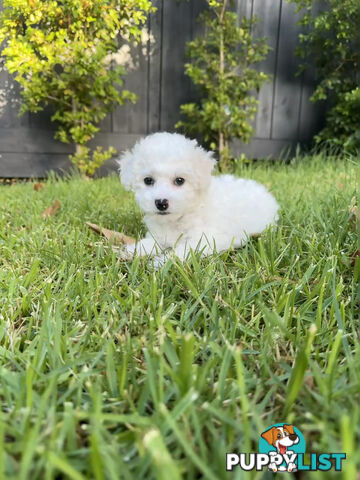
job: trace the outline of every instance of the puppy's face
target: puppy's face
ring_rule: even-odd
[[[147,214],[151,214],[163,216],[166,215],[182,215],[195,207],[200,199],[198,197],[198,189],[196,183],[192,181],[191,172],[180,166],[177,168],[170,168],[166,166],[162,169],[150,168],[145,170],[135,189],[135,197],[141,209]]]
[[[211,177],[211,171],[215,162],[211,154],[205,151],[197,145],[196,141],[189,140],[179,134],[159,133],[148,137],[136,144],[133,150],[125,153],[120,160],[120,169],[121,181],[125,187],[135,192],[136,200],[143,211],[148,215],[154,215],[164,217],[173,215],[180,216],[190,212],[198,206],[209,185]]]
[[[287,449],[291,446],[295,444],[299,443],[299,438],[297,434],[296,434],[292,425],[284,424],[283,427],[273,427],[265,432],[261,435],[269,444],[274,446],[282,454],[286,453]]]

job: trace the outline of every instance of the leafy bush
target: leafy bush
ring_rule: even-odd
[[[330,108],[327,113],[326,126],[315,139],[317,143],[325,143],[354,153],[360,149],[360,27],[360,0],[289,0],[297,4],[297,10],[304,10],[304,15],[301,22],[307,29],[307,33],[300,35],[301,44],[297,51],[301,57],[315,63],[319,82],[312,97],[313,101],[329,100]]]
[[[205,28],[205,34],[188,43],[188,56],[190,61],[185,65],[186,73],[198,87],[201,93],[201,99],[199,103],[189,103],[181,106],[181,112],[186,118],[178,123],[176,127],[184,129],[187,133],[201,134],[212,149],[218,151],[220,163],[220,168],[225,169],[230,159],[229,143],[232,137],[240,138],[244,142],[249,142],[253,133],[253,128],[248,121],[253,119],[257,110],[258,102],[252,92],[260,90],[261,85],[270,77],[262,72],[258,72],[253,66],[265,58],[269,50],[264,39],[253,39],[251,30],[257,19],[251,20],[243,18],[239,27],[237,14],[229,10],[229,4],[227,0],[208,0],[209,9],[203,13],[200,18]]]
[[[127,101],[136,102],[136,96],[127,90],[119,89],[123,83],[122,78],[126,72],[122,65],[113,65],[111,54],[118,51],[120,38],[138,41],[147,12],[152,11],[151,0],[64,0],[60,2],[53,0],[4,0],[4,9],[0,18],[0,43],[6,41],[1,53],[5,60],[5,66],[20,85],[23,101],[20,113],[41,111],[46,105],[51,105],[54,110],[53,121],[57,121],[59,126],[55,138],[67,143],[71,141],[76,144],[76,153],[70,158],[84,173],[90,174],[114,152],[113,147],[104,152],[99,146],[90,156],[90,150],[86,145],[99,129],[98,124],[111,110]]]

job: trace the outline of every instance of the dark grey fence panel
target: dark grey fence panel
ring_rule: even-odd
[[[156,13],[151,13],[149,20],[149,39],[148,90],[147,131],[148,133],[155,132],[160,129],[160,116],[161,94],[161,82],[162,48],[162,31],[164,16],[163,4],[162,0],[157,0],[153,2],[157,9]]]
[[[142,41],[136,46],[123,46],[114,59],[124,65],[128,71],[124,86],[138,95],[138,103],[120,106],[100,124],[101,130],[90,145],[112,145],[119,151],[129,148],[140,138],[148,133],[160,130],[175,131],[174,126],[179,119],[179,108],[182,103],[197,100],[196,89],[184,74],[185,52],[186,42],[200,34],[202,30],[197,18],[206,6],[206,0],[177,1],[173,0],[153,0],[158,12],[151,14],[143,30]],[[311,71],[299,77],[295,76],[299,64],[294,52],[298,39],[299,29],[293,7],[284,0],[236,0],[236,11],[240,17],[257,15],[260,21],[254,29],[255,36],[266,36],[272,49],[266,60],[258,67],[273,76],[271,81],[264,86],[259,94],[259,110],[254,122],[255,132],[253,140],[247,146],[236,140],[233,147],[238,153],[243,152],[253,157],[278,156],[285,148],[292,148],[300,141],[308,141],[321,126],[323,109],[310,103],[309,99],[314,87],[314,79]],[[0,177],[18,177],[43,176],[50,169],[59,170],[69,168],[68,154],[73,151],[73,147],[53,140],[54,126],[50,121],[51,111],[47,110],[39,114],[27,114],[19,118],[17,115],[20,103],[19,89],[0,63]],[[115,162],[110,160],[102,171],[115,168]]]
[[[147,128],[148,81],[148,43],[149,31],[144,27],[141,42],[136,46],[123,45],[118,53],[112,57],[116,62],[124,65],[128,72],[126,80],[126,84],[127,88],[138,96],[138,101],[134,104],[128,103],[117,108],[112,115],[113,123],[111,131],[122,133],[133,133],[146,132]]]
[[[259,20],[254,29],[254,35],[257,37],[267,37],[267,42],[271,49],[266,59],[259,64],[259,69],[271,75],[271,80],[266,82],[259,93],[259,108],[255,123],[256,133],[256,137],[261,138],[271,138],[272,122],[272,115],[274,104],[274,99],[276,79],[278,34],[280,25],[281,2],[274,2],[271,0],[253,0],[253,13]]]
[[[162,58],[161,97],[160,113],[161,117],[160,130],[173,130],[175,124],[179,117],[178,113],[180,105],[186,102],[189,96],[191,86],[190,79],[184,75],[185,51],[185,43],[191,39],[192,23],[192,3],[184,1],[178,2],[164,0],[163,5]]]
[[[297,139],[300,115],[300,110],[302,83],[300,77],[296,76],[299,66],[299,62],[294,53],[297,43],[297,38],[300,31],[296,24],[299,17],[295,15],[293,5],[283,2],[280,12],[280,23],[277,55],[275,94],[273,113],[273,120],[271,138],[284,139]]]

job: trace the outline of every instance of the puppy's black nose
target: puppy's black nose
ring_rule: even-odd
[[[164,211],[168,209],[169,204],[167,199],[156,199],[155,202],[155,204],[158,210],[160,211]]]
[[[299,437],[295,434],[290,434],[289,436],[290,440],[294,441]]]

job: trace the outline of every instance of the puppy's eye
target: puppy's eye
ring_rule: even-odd
[[[144,180],[145,185],[149,186],[154,185],[155,181],[152,177],[145,177]]]
[[[277,436],[278,440],[279,439],[281,438],[281,434],[279,433]]]
[[[181,177],[177,177],[174,181],[174,184],[178,186],[182,186],[185,182],[185,179]]]

